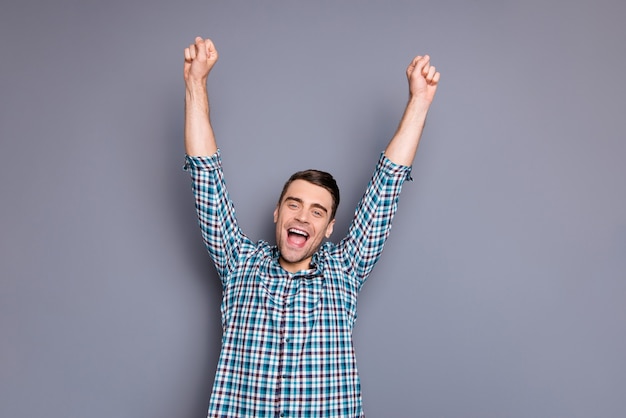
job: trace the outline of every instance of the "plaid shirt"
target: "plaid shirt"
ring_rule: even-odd
[[[227,192],[219,152],[210,157],[186,157],[185,169],[191,173],[198,216],[203,238],[223,285],[222,318],[223,335],[221,352],[207,417],[233,418],[258,417],[363,417],[360,386],[352,340],[352,331],[356,318],[357,294],[380,255],[389,232],[403,182],[410,177],[410,167],[396,165],[382,155],[364,196],[359,203],[347,236],[338,245],[326,241],[313,256],[310,269],[294,273],[287,272],[280,266],[278,249],[263,241],[254,243],[243,234],[237,223],[233,205]]]

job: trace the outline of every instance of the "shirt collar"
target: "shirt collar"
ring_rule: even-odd
[[[322,273],[323,269],[322,267],[324,262],[324,253],[321,248],[313,254],[311,261],[310,268],[306,270],[302,270],[296,273],[290,274],[293,278],[302,278],[307,279],[312,278],[318,276],[324,278]],[[279,262],[280,254],[279,248],[275,245],[271,247],[271,255],[273,263],[279,268],[282,269]]]

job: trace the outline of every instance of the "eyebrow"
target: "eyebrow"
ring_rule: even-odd
[[[295,197],[291,196],[287,196],[284,200],[285,202],[289,200],[297,202],[303,205],[304,205],[304,201],[302,199]],[[312,203],[311,206],[314,207],[318,208],[322,210],[326,213],[328,213],[329,212],[327,208],[321,204],[317,203]]]

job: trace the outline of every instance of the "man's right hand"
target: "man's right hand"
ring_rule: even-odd
[[[205,83],[209,73],[218,59],[218,52],[210,39],[203,39],[200,37],[196,37],[195,42],[185,49],[184,53],[185,57],[184,70],[184,79],[187,84],[193,84],[197,82]]]

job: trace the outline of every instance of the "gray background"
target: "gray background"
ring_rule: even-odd
[[[333,171],[344,193],[334,239],[341,238],[380,153],[395,129],[407,97],[404,69],[414,55],[428,52],[443,76],[414,167],[414,182],[406,183],[390,240],[360,299],[355,339],[367,414],[372,417],[626,417],[626,219],[624,115],[626,92],[625,4],[622,0],[326,1],[290,1],[4,0],[0,16],[0,239],[0,417],[204,417],[219,349],[220,286],[200,240],[187,173],[183,173],[183,49],[197,34],[213,37],[221,56],[210,80],[213,122],[223,154],[227,178],[242,226],[253,239],[273,239],[272,209],[283,181],[294,170],[312,167]]]

